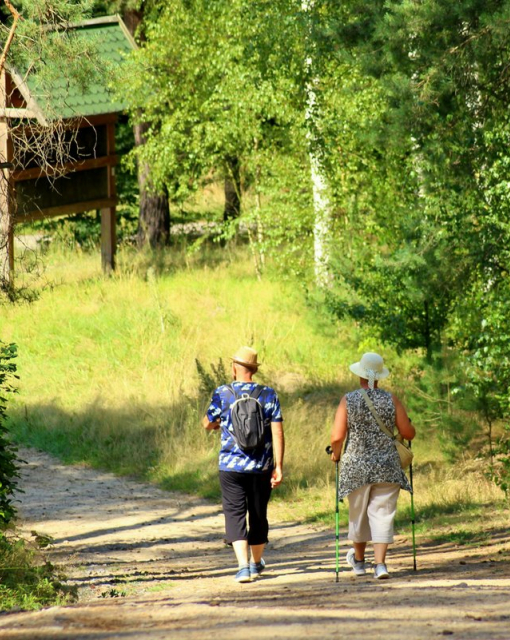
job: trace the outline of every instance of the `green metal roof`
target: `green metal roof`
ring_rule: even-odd
[[[66,118],[113,113],[123,111],[126,105],[115,99],[108,87],[108,79],[101,82],[89,82],[84,89],[78,82],[70,81],[63,76],[50,87],[50,98],[38,98],[37,77],[29,77],[27,82],[32,98],[48,119],[56,117]],[[119,16],[110,16],[91,20],[72,26],[78,37],[90,40],[95,44],[100,61],[100,65],[104,67],[121,64],[125,58],[137,45]],[[45,93],[49,91],[46,86]]]

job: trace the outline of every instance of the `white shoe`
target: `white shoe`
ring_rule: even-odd
[[[374,577],[377,579],[387,579],[389,578],[389,574],[386,566],[383,562],[379,564],[375,564],[374,567]]]
[[[366,568],[364,560],[360,561],[355,559],[355,551],[353,547],[346,553],[346,560],[349,565],[353,568],[353,571],[356,576],[361,576],[366,574]]]

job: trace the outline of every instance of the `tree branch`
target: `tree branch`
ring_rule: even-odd
[[[0,59],[0,75],[4,68],[6,59],[16,31],[17,24],[21,17],[19,13],[11,3],[10,0],[4,0],[4,3],[13,16],[13,22],[6,42]]]

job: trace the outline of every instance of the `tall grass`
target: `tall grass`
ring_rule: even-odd
[[[138,254],[125,248],[119,255],[119,270],[110,278],[101,276],[97,256],[54,250],[45,259],[46,266],[36,302],[2,308],[0,336],[4,341],[18,343],[19,354],[20,393],[11,408],[11,425],[17,441],[55,453],[68,462],[80,462],[146,478],[170,489],[178,489],[218,498],[217,466],[218,434],[204,432],[198,424],[210,400],[197,369],[196,359],[209,375],[241,344],[255,345],[263,364],[257,380],[277,387],[283,407],[287,445],[285,483],[279,492],[281,517],[330,518],[335,470],[325,453],[335,409],[342,394],[357,384],[346,367],[367,349],[382,350],[394,372],[392,383],[403,393],[410,365],[349,323],[335,324],[307,305],[297,284],[268,276],[258,281],[245,248],[227,249],[204,247],[199,255],[173,249],[163,254]],[[418,506],[450,500],[439,487],[447,485],[450,468],[442,461],[432,426],[415,443]],[[457,500],[482,502],[495,497],[487,491],[481,496],[479,482],[475,482],[472,499],[459,478]],[[435,477],[437,496],[429,488],[429,478]],[[470,477],[481,477],[475,469]]]

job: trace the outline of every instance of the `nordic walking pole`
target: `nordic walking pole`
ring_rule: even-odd
[[[412,462],[409,468],[410,477],[411,493],[411,513],[412,535],[413,559],[413,567],[414,571],[417,571],[416,551],[415,530],[415,521],[414,498],[413,473]],[[408,441],[409,448],[411,448],[411,441]]]
[[[339,486],[339,461],[335,461],[335,531],[336,547],[335,551],[336,565],[336,582],[339,583],[339,502],[338,498]],[[331,446],[326,446],[326,453],[331,455],[333,451]]]

